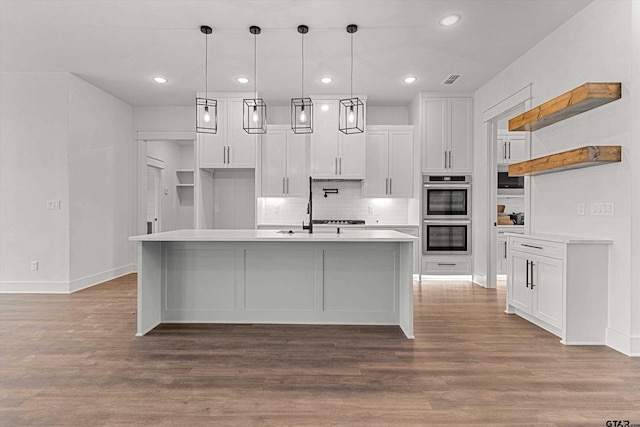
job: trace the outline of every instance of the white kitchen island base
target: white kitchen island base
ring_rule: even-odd
[[[138,336],[144,335],[161,323],[253,323],[399,325],[407,338],[413,339],[413,247],[416,237],[392,231],[348,230],[342,234],[328,233],[297,233],[290,235],[267,230],[180,230],[130,238],[139,241],[138,256]]]

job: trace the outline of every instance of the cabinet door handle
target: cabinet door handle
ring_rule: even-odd
[[[226,158],[226,146],[223,146],[223,164],[226,164],[227,163]]]
[[[504,245],[504,258],[507,259],[507,243],[505,240]]]
[[[506,141],[504,142],[503,143],[503,159],[506,159],[507,157],[507,150],[506,145],[507,145]]]
[[[286,194],[289,194],[289,177],[286,177]]]
[[[339,174],[342,175],[341,159],[341,158],[342,157],[338,158],[339,166]]]
[[[457,264],[455,263],[438,263],[439,266],[454,266]]]
[[[286,194],[286,189],[285,182],[286,178],[284,176],[282,179],[282,193],[285,194]]]
[[[338,159],[336,156],[334,164],[334,172],[335,170],[334,174],[337,175],[338,175]]]
[[[531,245],[523,243],[522,242],[521,246],[530,247],[528,248],[533,248],[541,250],[545,249],[543,247]]]
[[[447,152],[449,153],[449,168],[452,168],[452,153],[451,151]]]
[[[532,261],[530,262],[531,272],[530,276],[531,278],[531,286],[530,286],[533,291],[534,285],[534,278],[533,274],[534,270],[534,262]]]
[[[528,289],[529,285],[529,265],[530,261],[528,259],[526,262],[526,286]]]
[[[389,178],[389,195],[393,194],[392,193],[392,178]]]
[[[387,178],[389,177],[385,178],[385,194],[389,195],[389,178]]]
[[[443,152],[444,156],[444,167],[446,170],[447,166],[447,152],[446,150]]]
[[[511,159],[511,143],[509,140],[508,145],[508,158]]]

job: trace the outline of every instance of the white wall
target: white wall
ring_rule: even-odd
[[[136,106],[133,110],[133,126],[136,131],[155,131],[159,130],[166,131],[190,131],[195,132],[195,106]]]
[[[530,225],[532,233],[567,234],[614,240],[610,259],[607,344],[627,354],[631,354],[632,330],[631,313],[640,311],[637,299],[632,303],[632,283],[637,287],[640,277],[631,275],[632,256],[639,253],[632,254],[631,226],[632,214],[630,199],[637,184],[632,188],[633,169],[640,167],[633,148],[631,106],[638,101],[632,92],[631,52],[640,50],[637,40],[631,41],[631,0],[616,1],[596,0],[482,87],[475,93],[475,141],[474,180],[485,182],[484,173],[487,163],[487,128],[480,118],[483,112],[528,84],[533,83],[533,106],[538,105],[588,81],[622,82],[623,92],[622,99],[532,133],[532,156],[536,157],[585,145],[622,145],[622,163],[537,176],[532,178]],[[486,274],[486,227],[474,227],[474,274]],[[577,216],[577,205],[605,201],[615,202],[615,217]],[[474,220],[486,220],[488,189],[475,185]]]
[[[69,198],[67,146],[68,134],[68,73],[10,73],[2,72],[0,76],[0,291],[66,292],[69,278]],[[47,210],[47,200],[61,200],[61,210]],[[38,271],[30,271],[30,261],[39,261]]]
[[[640,221],[638,221],[637,214],[640,210],[640,150],[637,145],[640,140],[640,94],[640,47],[640,1],[636,0],[632,2],[631,18],[632,22],[631,54],[632,58],[631,75],[635,77],[629,84],[629,91],[634,94],[631,101],[632,139],[635,143],[636,148],[625,153],[630,157],[633,166],[631,170],[631,212],[636,215],[631,222],[631,296],[630,300],[631,308],[631,333],[632,339],[630,353],[640,355],[640,261]]]
[[[130,221],[130,195],[133,190],[131,168],[134,152],[132,118],[132,107],[107,93],[73,75],[69,75],[69,135],[68,146],[69,158],[70,230],[70,290],[73,291],[131,271],[134,263],[132,248],[136,246],[127,239],[132,233]]]
[[[0,290],[20,292],[70,292],[133,271],[134,246],[128,242],[131,227],[133,127],[131,107],[69,73],[2,73],[2,129],[1,176],[0,192],[2,204],[0,228]],[[47,200],[61,200],[61,210],[47,210]],[[39,271],[29,271],[30,260],[39,262]]]
[[[380,106],[366,105],[366,125],[405,125],[409,124],[409,110],[408,106]],[[290,124],[291,118],[290,105],[283,106],[281,105],[274,106],[268,105],[268,124]]]

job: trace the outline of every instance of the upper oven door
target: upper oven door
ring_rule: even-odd
[[[423,190],[423,219],[469,219],[471,216],[471,184],[425,184]]]

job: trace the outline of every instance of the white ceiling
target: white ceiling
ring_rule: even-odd
[[[299,24],[307,24],[311,29],[305,37],[305,93],[310,94],[349,94],[349,37],[344,27],[356,23],[360,29],[354,36],[354,93],[367,95],[370,105],[406,105],[420,91],[474,91],[592,1],[590,0],[200,0],[0,0],[0,71],[69,71],[132,105],[191,105],[196,91],[204,91],[204,36],[198,28],[202,25],[210,25],[215,31],[209,38],[209,90],[227,92],[251,91],[253,82],[248,85],[237,84],[235,77],[243,75],[253,79],[253,37],[248,30],[249,25],[262,26],[262,34],[257,36],[258,56],[258,91],[267,103],[286,105],[291,97],[300,97],[301,63]],[[462,20],[453,27],[439,26],[438,19],[450,13],[461,14]],[[454,86],[440,86],[441,81],[451,73],[464,74]],[[169,79],[169,84],[159,85],[151,80],[157,74]],[[418,81],[410,86],[401,81],[407,75],[417,75]],[[334,77],[334,83],[323,85],[318,79],[326,74]]]

